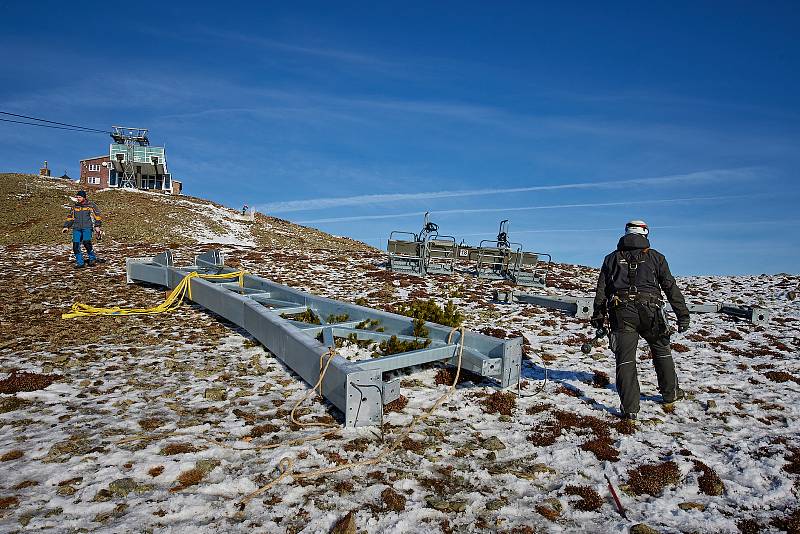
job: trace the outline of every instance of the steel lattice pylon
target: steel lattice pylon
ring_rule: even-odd
[[[120,187],[127,188],[138,188],[134,155],[136,146],[149,146],[148,129],[113,126],[111,137],[118,144],[125,145],[126,149],[125,158],[121,163],[123,171],[120,181]]]

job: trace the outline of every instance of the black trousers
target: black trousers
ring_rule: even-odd
[[[611,323],[610,343],[616,359],[616,385],[621,401],[621,409],[623,413],[638,413],[640,406],[640,388],[637,374],[636,359],[638,341],[640,336],[645,339],[651,350],[653,363],[656,373],[659,391],[664,398],[673,398],[678,385],[674,362],[671,354],[669,334],[661,308],[653,304],[637,302],[626,302],[611,309],[610,317]]]

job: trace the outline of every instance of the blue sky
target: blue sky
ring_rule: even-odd
[[[469,3],[465,2],[259,3],[257,7],[170,2],[109,10],[109,3],[0,2],[0,110],[99,128],[121,125],[150,128],[153,145],[165,144],[171,173],[184,181],[186,192],[239,208],[244,202],[264,212],[383,247],[391,229],[418,230],[427,210],[443,232],[472,243],[495,237],[500,219],[510,219],[510,237],[530,250],[550,252],[556,260],[597,266],[614,246],[627,219],[642,218],[652,226],[652,246],[668,255],[673,271],[684,275],[800,272],[800,186],[796,177],[800,155],[800,45],[795,35],[800,21],[798,3],[682,2],[631,3]],[[110,138],[0,122],[0,170],[34,172],[45,158],[56,173],[78,174],[78,159],[106,152]]]

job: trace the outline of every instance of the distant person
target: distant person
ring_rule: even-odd
[[[249,208],[250,207],[246,204],[244,204],[241,211],[242,215],[246,215],[247,212]]]
[[[605,257],[598,280],[591,324],[597,329],[604,325],[607,315],[610,319],[610,345],[616,360],[616,385],[621,401],[621,416],[625,419],[636,419],[640,406],[640,389],[637,377],[636,360],[637,347],[640,335],[645,339],[651,350],[659,388],[664,403],[672,403],[685,397],[685,393],[679,388],[674,364],[670,348],[670,331],[663,311],[662,290],[676,315],[679,333],[686,331],[690,323],[690,315],[683,296],[670,272],[666,258],[658,252],[650,248],[648,227],[644,221],[632,220],[625,225],[625,235],[620,238],[616,250]]]
[[[97,232],[98,239],[102,234],[102,218],[100,210],[94,202],[88,201],[86,191],[80,190],[77,194],[77,198],[63,226],[62,233],[65,233],[72,228],[73,251],[75,255],[76,268],[83,268],[87,264],[91,266],[98,262],[92,243],[92,233]],[[85,260],[81,252],[82,243],[87,253]]]

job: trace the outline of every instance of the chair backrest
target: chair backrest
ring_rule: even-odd
[[[389,240],[388,243],[387,248],[390,255],[397,255],[421,257],[422,253],[422,247],[423,243],[414,241],[396,240]]]

